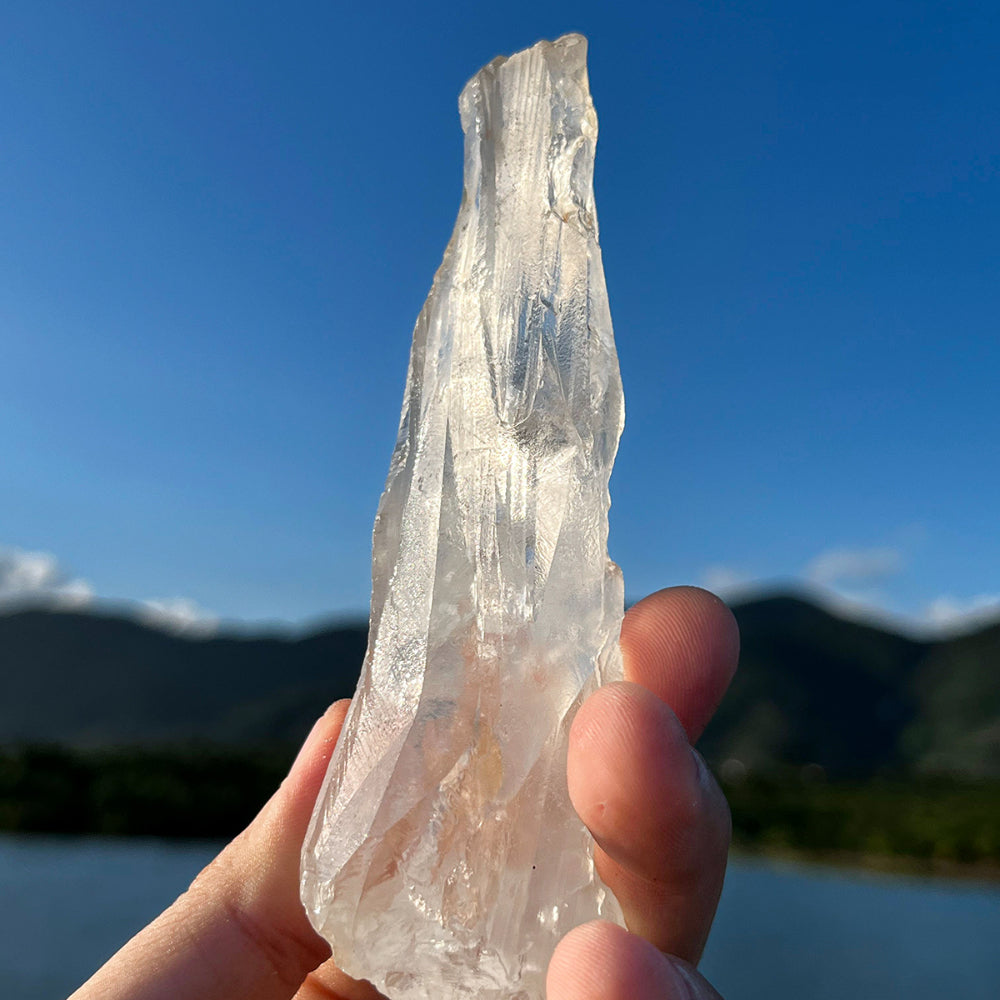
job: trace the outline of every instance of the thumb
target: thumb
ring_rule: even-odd
[[[662,953],[647,941],[613,924],[597,921],[575,928],[559,944],[550,963],[547,980],[547,997],[551,1000],[722,1000],[719,994],[689,963]]]
[[[305,977],[329,956],[329,948],[309,924],[298,895],[300,849],[323,777],[344,721],[349,701],[340,701],[332,706],[315,725],[284,782],[249,826],[198,876],[187,892],[108,961],[70,1000],[162,1000],[181,996],[188,1000],[219,1000],[236,996],[244,1000],[286,1000],[294,995]]]

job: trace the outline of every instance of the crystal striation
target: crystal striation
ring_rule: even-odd
[[[622,576],[607,554],[609,478],[623,422],[623,400],[599,245],[592,182],[597,122],[588,87],[585,38],[569,35],[488,64],[465,86],[459,101],[465,140],[464,193],[455,229],[415,328],[399,432],[374,529],[370,639],[359,685],[315,809],[302,854],[302,898],[313,925],[331,944],[337,964],[351,976],[368,979],[394,1000],[534,1000],[543,996],[546,965],[559,938],[581,922],[599,917],[622,922],[618,904],[596,877],[590,838],[571,807],[565,783],[568,727],[579,704],[599,683],[622,676],[618,638],[623,610]]]

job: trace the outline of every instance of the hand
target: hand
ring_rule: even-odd
[[[596,839],[596,860],[599,873],[621,903],[631,934],[609,923],[592,923],[573,930],[558,946],[548,972],[547,1000],[718,1000],[718,993],[694,970],[705,945],[722,888],[731,831],[728,804],[704,762],[692,746],[713,714],[736,669],[739,641],[735,619],[723,603],[709,593],[691,587],[660,591],[631,608],[624,620],[621,639],[627,681],[600,689],[581,707],[571,730],[568,768],[569,790],[573,805]]]
[[[679,588],[656,593],[628,611],[621,634],[627,681],[600,689],[580,709],[571,731],[568,778],[572,802],[597,839],[596,858],[600,874],[622,904],[630,932],[600,921],[575,929],[558,946],[548,973],[548,1000],[710,1000],[719,996],[693,968],[704,946],[721,890],[729,841],[729,813],[721,792],[691,745],[709,720],[735,669],[738,643],[735,621],[722,603],[702,590]],[[349,703],[338,702],[316,723],[285,781],[252,823],[198,877],[186,893],[120,951],[69,1000],[374,1000],[380,995],[368,984],[350,979],[332,965],[327,945],[312,931],[298,898],[299,851],[311,811]]]

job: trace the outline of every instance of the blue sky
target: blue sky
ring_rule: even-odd
[[[898,2],[589,4],[65,3],[7,2],[0,21],[0,598],[49,590],[147,602],[182,615],[298,621],[367,607],[371,525],[395,435],[411,329],[450,232],[461,193],[461,135],[455,100],[466,79],[492,57],[574,29],[590,37],[590,78],[601,126],[595,184],[608,282],[626,392],[627,424],[613,481],[612,548],[633,598],[662,585],[693,581],[731,592],[741,584],[799,581],[914,621],[943,620],[1000,600],[998,417],[1000,270],[1000,14],[995,4]]]

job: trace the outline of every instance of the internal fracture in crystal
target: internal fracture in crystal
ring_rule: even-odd
[[[607,555],[609,478],[623,422],[623,401],[600,251],[592,184],[597,121],[588,88],[585,38],[569,35],[488,64],[464,87],[459,102],[465,141],[464,193],[455,229],[415,328],[398,437],[375,523],[370,638],[359,686],[315,810],[302,855],[302,898],[313,925],[330,942],[336,962],[351,976],[368,979],[393,1000],[541,1000],[548,960],[558,940],[573,926],[598,917],[622,922],[619,907],[595,873],[591,839],[572,808],[566,788],[566,737],[576,708],[598,684],[622,677],[618,638],[623,610],[622,576]]]

